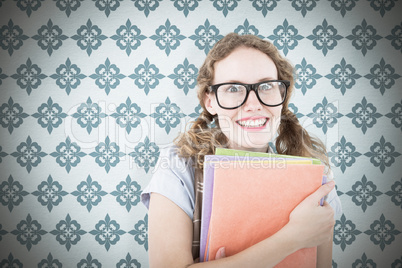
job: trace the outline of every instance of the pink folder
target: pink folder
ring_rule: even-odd
[[[224,245],[227,256],[235,254],[257,243],[270,236],[279,230],[288,222],[290,212],[304,199],[320,187],[323,178],[324,166],[303,164],[293,165],[289,164],[284,168],[267,168],[262,161],[257,161],[248,166],[240,165],[234,160],[227,165],[214,165],[213,197],[207,246],[208,250],[209,260],[213,260],[218,249]],[[288,256],[275,267],[315,267],[316,259],[316,248],[309,248],[300,250]]]
[[[263,157],[259,156],[231,155],[227,155],[206,155],[204,163],[204,187],[202,211],[202,216],[200,238],[200,262],[208,261],[208,246],[207,244],[209,227],[212,205],[213,190],[214,172],[214,167],[216,164],[223,165],[225,164],[221,162],[234,161],[243,161],[245,162],[240,164],[246,166],[249,161],[279,161],[280,165],[284,163],[284,161],[295,164],[295,162],[307,164],[307,162],[313,164],[314,159],[308,158],[294,157],[286,155],[271,154],[267,154]],[[326,178],[324,175],[322,184],[326,182]],[[320,164],[316,160],[316,164]],[[275,166],[279,167],[279,163]],[[232,153],[238,151],[233,151]]]
[[[219,155],[206,155],[204,160],[204,179],[203,186],[204,184],[202,211],[202,217],[200,235],[200,262],[208,261],[208,252],[206,243],[208,234],[211,211],[212,205],[213,189],[214,173],[214,167],[216,164],[221,165],[225,165],[226,161],[263,161],[261,160],[270,161],[281,161],[282,163],[286,160],[279,155],[269,155],[269,157],[245,156]],[[312,162],[312,160],[305,158],[306,159],[298,158],[301,161],[305,161]],[[294,160],[297,158],[287,158],[287,160]],[[244,165],[247,165],[246,162],[244,162]]]

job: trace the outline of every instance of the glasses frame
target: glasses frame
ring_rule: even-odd
[[[254,91],[260,103],[266,106],[271,107],[275,107],[280,105],[284,103],[286,99],[288,87],[290,86],[290,81],[286,80],[266,80],[268,81],[263,81],[258,83],[252,84],[248,84],[232,82],[222,83],[209,86],[209,90],[215,94],[219,107],[230,110],[235,109],[240,107],[247,101],[250,91]],[[239,105],[235,107],[231,108],[224,107],[220,104],[219,99],[217,93],[218,88],[223,85],[230,85],[228,84],[235,85],[241,85],[245,86],[247,90],[245,98],[243,102]],[[258,86],[264,83],[268,83],[269,82],[280,82],[284,84],[285,86],[285,91],[283,99],[281,103],[274,105],[270,105],[266,104],[261,100],[259,95],[258,92]]]

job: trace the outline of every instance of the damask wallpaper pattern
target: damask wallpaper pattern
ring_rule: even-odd
[[[253,34],[273,42],[294,65],[297,76],[296,91],[291,102],[291,107],[307,130],[324,141],[336,179],[338,193],[343,205],[343,214],[335,221],[333,267],[402,267],[402,138],[402,38],[401,1],[353,0],[251,0],[247,1],[231,0],[98,0],[94,1],[72,0],[1,0],[0,8],[0,267],[148,267],[147,212],[140,202],[140,192],[148,183],[157,164],[160,150],[166,146],[199,115],[201,109],[196,98],[196,80],[198,69],[214,43],[228,33]]]

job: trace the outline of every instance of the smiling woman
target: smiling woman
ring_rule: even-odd
[[[198,97],[203,111],[188,131],[179,136],[175,141],[176,145],[161,151],[160,161],[167,161],[168,165],[159,165],[150,183],[142,193],[142,201],[149,209],[149,259],[151,267],[186,267],[191,265],[210,267],[271,267],[282,261],[285,257],[302,248],[317,246],[317,267],[331,267],[332,255],[332,234],[334,223],[334,213],[339,214],[341,210],[340,202],[335,190],[329,167],[326,172],[331,181],[317,190],[298,205],[292,212],[288,223],[274,235],[235,255],[225,256],[224,245],[217,253],[214,261],[198,263],[203,180],[203,163],[205,154],[214,154],[216,148],[226,148],[264,152],[273,152],[268,143],[276,139],[276,148],[279,153],[298,156],[315,157],[328,164],[325,148],[319,140],[312,139],[299,123],[295,115],[288,109],[289,99],[293,90],[293,68],[287,60],[283,58],[273,44],[258,37],[249,35],[242,36],[232,33],[224,37],[212,48],[199,72],[198,79]],[[325,195],[327,200],[322,207],[316,205]]]
[[[402,1],[278,0],[91,0],[0,0],[0,267],[147,267],[158,264],[154,251],[166,260],[160,267],[192,265],[191,245],[197,246],[197,214],[202,186],[203,157],[220,147],[243,146],[242,136],[252,144],[262,141],[262,145],[248,148],[261,151],[272,133],[268,151],[302,155],[307,152],[297,152],[309,138],[290,135],[304,132],[291,130],[289,122],[299,122],[310,134],[319,137],[326,145],[338,195],[344,207],[335,224],[333,240],[333,267],[375,266],[380,267],[402,267],[402,222],[400,218],[402,195],[401,161],[402,157],[402,58],[401,19]],[[262,91],[249,90],[240,99],[247,102],[227,112],[238,111],[239,118],[225,117],[222,113],[210,114],[203,103],[207,95],[226,108],[232,106],[221,102],[229,98],[217,96],[210,87],[226,81],[241,90],[241,86],[276,80],[291,81],[287,87],[278,128],[268,112],[275,108],[263,104]],[[238,48],[238,44],[265,53],[275,64],[279,76],[271,77],[267,74],[251,81],[233,77],[219,81],[215,70],[222,61]],[[107,213],[125,233],[107,249],[97,224],[106,221]],[[252,41],[233,43],[238,37],[215,44],[231,31],[241,35],[253,35],[269,42]],[[287,63],[274,52],[267,55],[270,42],[292,63],[294,74],[285,74]],[[140,200],[141,192],[144,202],[148,195],[143,189],[151,191],[150,214]],[[174,208],[166,209],[168,217],[164,218],[154,208],[164,208],[170,202]],[[184,265],[169,261],[169,253],[179,261],[189,254]],[[44,234],[29,239],[33,227]],[[258,104],[254,112],[244,110],[248,104]],[[189,131],[176,141],[176,146],[172,146],[174,138],[184,131]],[[225,123],[233,125],[233,133],[222,127]],[[168,198],[158,206],[158,194]],[[264,67],[254,64],[247,72]],[[179,238],[187,243],[182,251]],[[202,97],[202,105],[196,96],[198,91]],[[234,134],[241,138],[235,145]],[[333,206],[331,195],[326,201]],[[166,232],[157,235],[162,226]],[[229,256],[229,245],[223,245]],[[199,71],[205,59],[207,65]],[[223,261],[231,261],[232,255]]]

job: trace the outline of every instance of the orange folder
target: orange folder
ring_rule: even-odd
[[[215,165],[214,185],[212,206],[208,240],[208,249],[209,260],[214,260],[218,248],[225,246],[226,256],[233,255],[271,236],[287,224],[291,211],[303,200],[321,186],[324,169],[323,165],[300,164],[296,165],[289,164],[281,168],[266,167],[263,161],[254,162],[246,167],[233,161],[228,165]],[[275,267],[316,267],[316,247],[300,250],[288,256]]]

